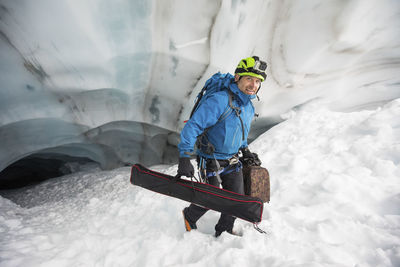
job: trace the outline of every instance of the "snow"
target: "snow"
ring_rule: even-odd
[[[250,144],[250,149],[258,154],[271,175],[271,202],[265,205],[263,220],[259,225],[268,234],[259,234],[250,223],[237,219],[235,228],[243,232],[242,238],[224,233],[218,239],[213,236],[215,223],[220,215],[211,210],[198,223],[198,230],[185,232],[180,211],[189,203],[159,194],[129,184],[130,168],[125,167],[108,171],[102,171],[88,166],[80,172],[44,182],[36,186],[12,191],[3,191],[0,200],[0,266],[181,266],[302,266],[306,267],[323,266],[400,266],[400,98],[374,109],[344,113],[327,110],[317,102],[292,110],[284,115],[286,121],[272,128]],[[177,166],[158,165],[151,169],[175,175]]]

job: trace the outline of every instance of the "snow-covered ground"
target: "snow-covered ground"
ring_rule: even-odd
[[[109,171],[103,171],[91,169],[45,182],[37,186],[12,192],[3,192],[0,201],[0,266],[209,266],[291,266],[311,267],[316,266],[400,266],[400,98],[381,107],[371,110],[346,113],[332,112],[313,104],[286,114],[287,120],[262,135],[250,145],[251,150],[258,153],[271,175],[271,202],[265,205],[263,220],[259,226],[269,234],[260,234],[247,222],[238,219],[235,227],[244,232],[242,237],[224,234],[219,238],[212,237],[218,216],[217,212],[209,211],[198,223],[198,231],[184,232],[181,211],[188,203],[131,185],[129,179],[131,170],[127,167]],[[177,166],[154,166],[155,170],[175,174]]]

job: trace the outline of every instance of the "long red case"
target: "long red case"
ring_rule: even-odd
[[[173,176],[153,171],[139,164],[132,165],[130,181],[133,184],[150,190],[156,192],[183,200],[220,212],[234,216],[253,223],[258,223],[262,221],[263,201],[258,198],[239,194],[213,186],[208,184],[191,181],[189,180],[179,179],[175,182]]]

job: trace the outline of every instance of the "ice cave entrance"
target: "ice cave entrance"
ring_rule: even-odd
[[[81,167],[91,165],[93,168],[100,165],[96,162],[86,157],[75,157],[67,155],[57,154],[53,154],[37,153],[21,159],[15,162],[0,172],[0,189],[14,189],[37,184],[45,180],[58,177],[79,171]]]

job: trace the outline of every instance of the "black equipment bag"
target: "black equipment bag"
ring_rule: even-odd
[[[207,184],[178,178],[177,180],[172,176],[150,170],[139,164],[132,165],[130,181],[133,184],[150,190],[159,193],[173,197],[196,204],[200,206],[230,215],[254,223],[258,223],[262,221],[263,203],[261,199],[236,193]]]

